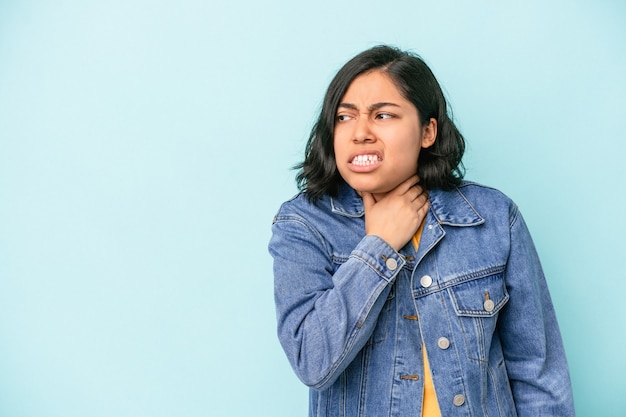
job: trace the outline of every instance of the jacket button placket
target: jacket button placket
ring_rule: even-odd
[[[404,374],[406,375],[400,375],[400,379],[403,380],[418,381],[420,380],[420,376],[416,374],[412,374],[408,375]],[[418,320],[418,316],[413,314],[405,314],[401,317],[405,320],[407,320],[411,322],[417,322]],[[415,324],[410,324],[413,325]]]

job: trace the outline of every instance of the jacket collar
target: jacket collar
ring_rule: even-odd
[[[439,189],[429,190],[429,198],[431,206],[429,211],[429,215],[433,215],[438,223],[453,226],[472,226],[484,223],[484,219],[475,209],[462,192],[458,187],[450,191],[444,191]],[[348,217],[360,217],[364,215],[364,211],[363,202],[360,196],[346,183],[342,181],[338,191],[337,197],[331,197],[330,202],[332,212]]]

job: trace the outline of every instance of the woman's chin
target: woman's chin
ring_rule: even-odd
[[[390,191],[392,190],[384,188],[379,188],[365,187],[357,188],[353,187],[359,196],[363,197],[363,193],[366,193],[374,195],[375,199],[379,200]]]

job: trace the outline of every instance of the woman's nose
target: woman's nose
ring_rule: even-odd
[[[375,141],[375,137],[371,129],[368,118],[363,116],[356,119],[355,129],[353,139],[354,143],[359,143],[363,142],[367,143]]]

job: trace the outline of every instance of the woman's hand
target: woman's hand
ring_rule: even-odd
[[[383,197],[377,200],[372,193],[362,192],[365,214],[365,226],[367,235],[376,235],[384,240],[397,251],[403,247],[415,234],[427,213],[429,206],[427,192],[417,184],[419,179],[416,174],[400,184]]]

